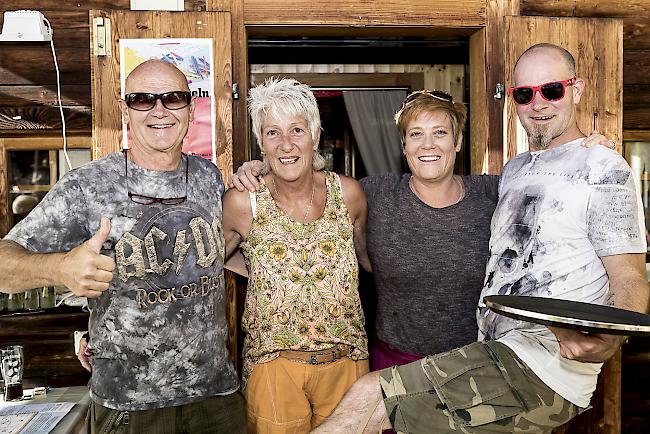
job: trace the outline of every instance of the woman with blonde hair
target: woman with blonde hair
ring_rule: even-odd
[[[355,179],[323,171],[324,161],[317,151],[320,134],[320,117],[316,100],[308,87],[290,79],[272,79],[250,90],[249,105],[253,130],[269,170],[264,177],[265,186],[255,193],[230,190],[225,194],[223,224],[227,255],[239,247],[245,257],[249,279],[242,325],[245,335],[243,355],[243,385],[247,404],[249,431],[261,433],[307,433],[329,415],[354,381],[368,371],[368,356],[363,314],[358,293],[358,261],[367,263],[365,244],[366,201],[362,188]]]

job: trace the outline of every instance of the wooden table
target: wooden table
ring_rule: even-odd
[[[83,386],[77,386],[75,387],[66,387],[49,389],[46,395],[37,396],[32,399],[28,400],[19,401],[18,404],[41,404],[63,402],[75,402],[74,406],[56,426],[50,433],[53,434],[81,434],[85,432],[85,418],[89,406],[90,400],[87,387]],[[12,403],[5,403],[0,400],[0,407],[7,405],[12,405]]]

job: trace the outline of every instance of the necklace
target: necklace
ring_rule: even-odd
[[[458,203],[464,199],[465,195],[465,190],[462,181],[460,181],[458,177],[453,176],[452,178],[458,186],[460,190],[460,193],[458,199],[454,202],[446,206],[450,206]],[[409,187],[413,194],[420,198],[413,184],[413,179],[412,175],[409,179],[408,183]]]
[[[313,203],[315,192],[315,179],[312,179],[312,187],[310,200],[306,211],[304,216],[302,220],[302,223],[307,223],[307,219],[311,211]],[[273,188],[277,196],[279,197],[279,193],[275,182],[275,177],[272,175],[271,177]]]

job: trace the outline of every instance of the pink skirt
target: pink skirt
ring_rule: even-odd
[[[406,352],[391,348],[388,344],[376,338],[374,345],[371,349],[370,356],[370,365],[371,371],[375,371],[390,367],[397,365],[403,365],[423,358],[423,356]]]

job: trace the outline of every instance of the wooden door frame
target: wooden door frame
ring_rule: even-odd
[[[489,68],[489,74],[485,72],[486,59],[484,50],[487,43],[487,35],[494,32],[487,32],[485,28],[450,29],[433,27],[403,28],[389,27],[343,29],[329,26],[302,28],[273,26],[265,27],[256,25],[245,27],[246,40],[251,37],[283,35],[290,36],[301,30],[312,36],[357,36],[388,37],[397,34],[407,34],[411,36],[433,37],[438,35],[464,37],[469,40],[470,59],[469,63],[471,80],[469,106],[471,118],[482,121],[473,121],[468,142],[472,160],[471,173],[488,173],[497,174],[501,172],[503,162],[501,146],[502,126],[500,122],[489,122],[489,116],[500,116],[503,108],[503,100],[494,99],[491,93],[486,91],[490,82],[494,82],[492,88],[496,88],[496,82],[503,81],[504,73],[497,74],[497,68]],[[250,158],[249,143],[249,122],[248,115],[245,111],[245,103],[249,85],[248,59],[235,60],[237,54],[233,52],[233,80],[237,82],[240,99],[234,104],[242,106],[239,110],[233,107],[233,119],[238,121],[233,127],[234,141],[233,153],[235,160],[233,166],[237,167]],[[294,77],[298,74],[272,74],[276,76],[289,76]],[[421,59],[414,59],[414,62],[421,62]],[[239,74],[238,67],[244,72]],[[240,58],[246,54],[239,53]],[[503,68],[502,60],[499,67]]]
[[[317,14],[313,2],[291,2],[292,9],[289,14],[278,14],[276,6],[257,0],[206,0],[206,11],[230,11],[232,21],[233,83],[238,83],[238,97],[233,102],[233,166],[237,167],[242,163],[249,160],[249,124],[246,102],[248,94],[249,77],[247,49],[249,36],[267,35],[358,36],[392,37],[399,36],[464,36],[470,39],[470,67],[471,85],[469,110],[474,121],[470,132],[469,151],[472,156],[472,173],[500,173],[503,165],[501,116],[504,99],[493,99],[493,90],[505,77],[502,55],[504,49],[503,20],[504,15],[519,15],[519,0],[483,0],[470,2],[473,10],[459,10],[454,13],[449,10],[423,11],[416,4],[409,1],[398,3],[382,0],[377,0],[371,9],[363,9],[358,13],[332,14],[340,0],[329,0],[323,17]],[[417,10],[419,15],[416,19],[404,16],[403,10]],[[448,1],[444,6],[455,9],[457,4]],[[359,8],[366,7],[359,3]]]

